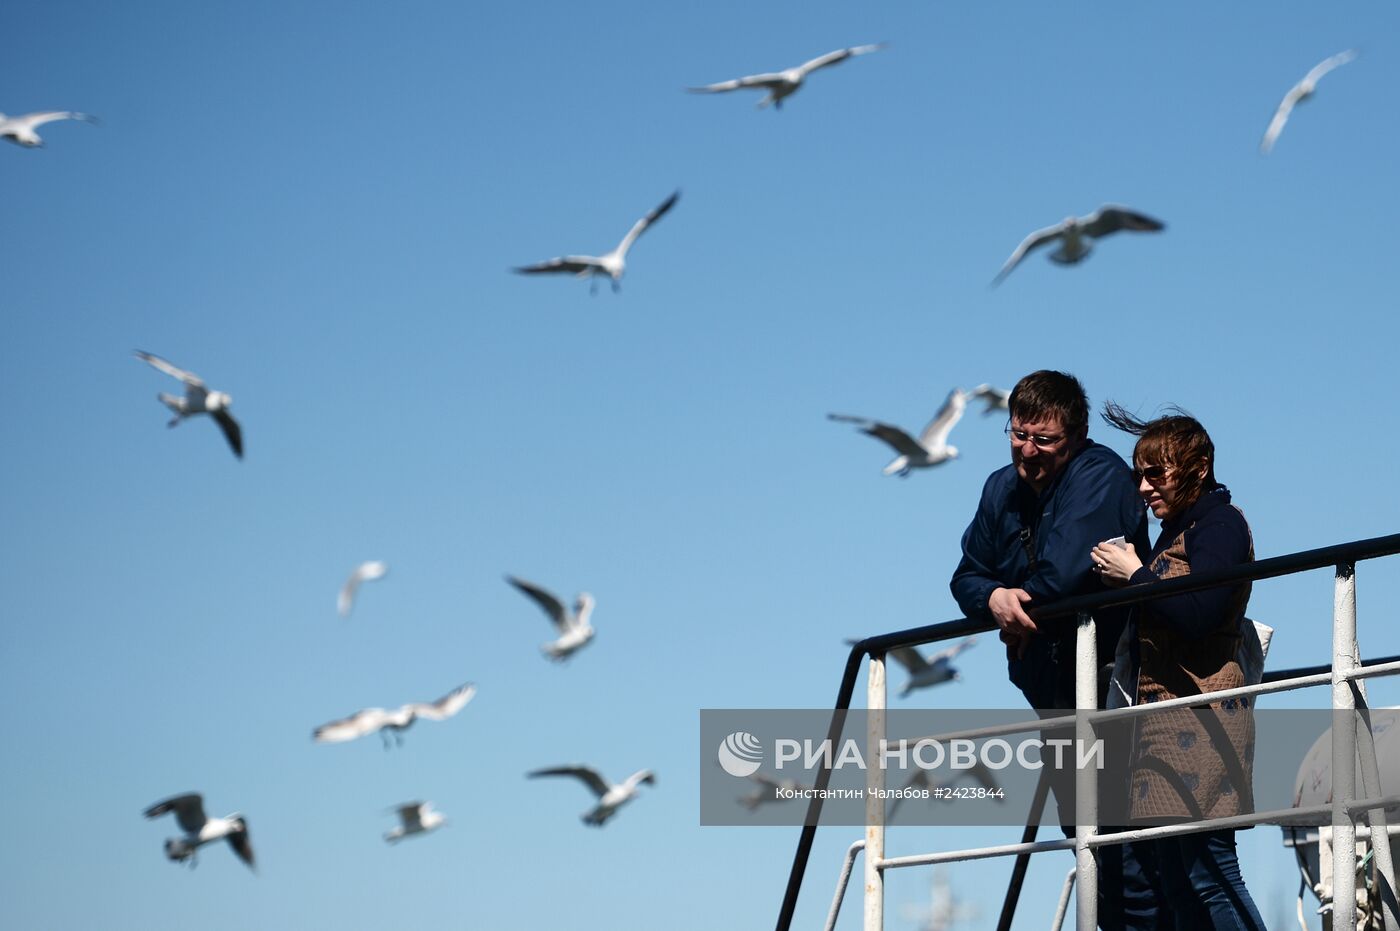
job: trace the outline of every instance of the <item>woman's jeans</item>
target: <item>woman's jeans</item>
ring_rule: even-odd
[[[1150,848],[1143,860],[1155,859],[1161,895],[1166,908],[1171,910],[1175,928],[1181,931],[1206,927],[1227,931],[1264,931],[1265,927],[1257,908],[1245,886],[1239,866],[1233,830],[1220,830],[1159,839],[1135,845],[1140,849]]]

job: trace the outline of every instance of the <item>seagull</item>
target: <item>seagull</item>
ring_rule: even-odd
[[[849,58],[886,48],[885,42],[840,49],[827,53],[795,67],[778,72],[758,74],[698,87],[686,88],[693,93],[718,93],[747,88],[767,89],[767,94],[757,105],[760,109],[771,103],[776,109],[780,109],[783,99],[795,93],[802,85],[807,76],[818,69],[839,63]]]
[[[391,731],[397,744],[402,745],[402,733],[419,717],[437,721],[445,720],[457,714],[474,696],[477,687],[472,683],[466,683],[435,702],[406,704],[395,710],[376,708],[363,709],[346,718],[330,722],[315,729],[312,736],[316,742],[329,743],[346,742],[379,731],[385,747],[389,746],[388,736],[382,731]]]
[[[900,454],[882,470],[885,475],[897,474],[904,478],[915,468],[933,467],[958,456],[957,448],[947,444],[948,435],[964,413],[967,396],[960,388],[953,388],[945,402],[917,440],[898,427],[881,422],[849,415],[830,413],[827,417],[834,421],[855,423],[867,434],[883,441],[892,447]]]
[[[351,612],[356,594],[359,587],[363,582],[377,580],[385,576],[388,570],[387,564],[381,561],[365,561],[355,568],[339,592],[337,605],[340,617],[348,617]]]
[[[782,802],[792,800],[778,796],[780,790],[795,792],[810,790],[812,787],[791,778],[775,778],[760,772],[754,772],[747,777],[760,787],[750,793],[739,798],[739,803],[751,811],[765,803],[774,802]]]
[[[950,663],[963,651],[974,645],[977,638],[973,636],[964,639],[955,645],[937,653],[926,660],[917,648],[910,646],[891,649],[887,654],[907,670],[910,675],[899,695],[900,699],[917,689],[962,679],[959,673]],[[852,645],[860,641],[847,639],[847,643]]]
[[[256,871],[253,851],[245,818],[235,813],[223,818],[208,818],[204,811],[202,796],[197,793],[188,793],[156,803],[145,810],[144,815],[148,818],[155,818],[173,811],[179,826],[186,834],[181,838],[170,838],[165,841],[165,851],[168,858],[176,862],[188,862],[191,867],[197,866],[197,852],[199,847],[224,838],[243,862]]]
[[[908,671],[910,675],[899,695],[901,699],[916,689],[933,686],[961,678],[960,674],[951,664],[952,660],[975,643],[976,636],[966,638],[953,646],[935,654],[926,660],[916,647],[900,647],[889,651],[889,655]]]
[[[573,776],[584,782],[599,798],[596,807],[580,816],[585,824],[601,827],[623,805],[637,796],[640,783],[655,784],[655,777],[652,771],[644,769],[634,773],[620,784],[610,784],[593,768],[578,764],[536,770],[526,774],[531,778],[550,776]]]
[[[384,837],[385,841],[392,844],[406,837],[430,832],[446,824],[447,820],[444,815],[432,809],[432,803],[415,801],[398,806],[395,810],[401,819],[401,825],[396,827],[385,833]]]
[[[952,771],[943,781],[934,780],[927,769],[917,768],[904,785],[904,789],[924,789],[932,791],[937,789],[948,788],[965,779],[970,778],[983,788],[994,791],[1000,788],[999,784],[989,767],[979,760],[969,768]],[[896,812],[904,797],[899,795],[892,800],[887,812],[887,822],[893,821]],[[989,795],[997,804],[1005,804],[1004,792],[1003,796]],[[931,794],[929,800],[947,800]]]
[[[1009,411],[1009,400],[1010,392],[987,383],[982,383],[967,393],[968,400],[981,399],[986,405],[982,415],[987,416],[999,411]]]
[[[241,427],[228,411],[233,399],[225,392],[209,390],[197,375],[179,368],[159,357],[136,349],[134,355],[160,371],[182,381],[185,387],[184,397],[161,393],[157,397],[176,415],[167,425],[173,428],[185,418],[203,413],[209,413],[219,426],[236,457],[242,459],[243,449]]]
[[[570,255],[555,258],[532,265],[516,267],[514,271],[523,274],[558,273],[572,273],[590,279],[590,293],[596,294],[597,276],[606,274],[610,279],[614,294],[620,290],[620,280],[625,271],[627,252],[640,235],[673,207],[681,192],[677,190],[657,207],[635,223],[619,244],[610,252],[602,256]]]
[[[1260,143],[1260,154],[1269,155],[1292,113],[1294,107],[1312,97],[1315,92],[1317,82],[1324,76],[1333,70],[1354,60],[1360,54],[1354,49],[1349,49],[1325,59],[1313,68],[1285,94],[1270,122]]]
[[[7,117],[0,112],[0,138],[6,138],[24,147],[42,147],[45,143],[35,131],[38,126],[51,122],[63,120],[74,120],[95,124],[99,123],[96,117],[75,111],[44,111],[19,116]]]
[[[593,639],[595,632],[589,621],[595,602],[593,596],[586,592],[579,593],[571,613],[558,598],[548,591],[530,582],[508,575],[505,580],[536,602],[552,620],[561,635],[557,640],[542,645],[541,650],[552,660],[561,661],[566,659]]]
[[[1125,207],[1114,205],[1105,205],[1086,217],[1070,217],[1056,225],[1033,232],[1021,242],[993,280],[992,285],[1000,284],[1030,251],[1059,239],[1059,247],[1048,256],[1052,262],[1065,265],[1075,264],[1085,258],[1093,248],[1092,240],[1123,230],[1147,232],[1161,231],[1166,227],[1162,222]]]

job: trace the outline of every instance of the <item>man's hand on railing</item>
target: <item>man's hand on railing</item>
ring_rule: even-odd
[[[1000,630],[1000,639],[1008,646],[1008,658],[1021,658],[1024,654],[1030,638],[1037,630],[1035,623],[1024,610],[1023,606],[1031,601],[1031,596],[1022,589],[1001,587],[992,591],[988,599],[988,608]]]

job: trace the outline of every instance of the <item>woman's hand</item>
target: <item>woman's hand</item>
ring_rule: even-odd
[[[1090,554],[1094,564],[1094,570],[1109,587],[1121,587],[1127,584],[1132,575],[1143,565],[1131,545],[1122,547],[1109,543],[1100,543],[1093,547]]]

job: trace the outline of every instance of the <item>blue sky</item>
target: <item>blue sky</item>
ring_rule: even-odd
[[[961,459],[905,481],[880,476],[888,451],[824,415],[839,410],[920,428],[954,385],[1003,384],[1041,366],[1075,371],[1097,405],[1108,397],[1144,412],[1176,402],[1203,419],[1263,557],[1396,531],[1388,480],[1400,443],[1390,423],[1396,319],[1389,236],[1397,195],[1392,91],[1400,77],[1394,4],[1231,6],[850,4],[550,5],[10,2],[1,13],[0,110],[87,110],[103,125],[49,124],[40,151],[0,145],[5,201],[1,374],[7,454],[0,458],[0,696],[12,710],[0,773],[0,926],[65,928],[295,927],[766,928],[775,918],[798,830],[698,827],[698,709],[829,706],[846,652],[842,639],[955,618],[946,584],[985,476],[1009,458],[999,419],[968,416],[953,433]],[[189,875],[161,857],[173,825],[139,817],[150,802],[187,790],[247,817],[262,868],[255,878],[221,849]],[[1033,255],[996,291],[987,283],[1025,233],[1107,202],[1123,202],[1166,221],[1163,235],[1118,235],[1070,270]],[[1250,613],[1278,627],[1271,667],[1324,662],[1330,639],[1329,573],[1259,584]],[[311,728],[364,706],[434,698],[469,680],[480,693],[456,720],[414,727],[401,750],[311,744]],[[237,463],[209,422],[168,430],[155,394],[175,384],[132,358],[133,348],[158,353],[233,394],[248,453]],[[681,201],[633,250],[621,293],[507,270],[566,252],[602,252],[676,187]],[[597,640],[565,667],[539,656],[548,625],[502,574],[597,596]],[[779,112],[755,110],[756,94],[690,96],[682,88],[801,63],[832,48],[878,41],[891,47],[819,73]],[[601,832],[578,823],[590,797],[578,784],[526,781],[527,770],[577,760],[617,778],[649,766],[659,780]],[[1018,707],[997,647],[987,638],[961,658],[966,681],[909,699],[942,707]],[[1241,834],[1246,876],[1271,924],[1290,912],[1295,880],[1274,828]],[[1297,113],[1268,159],[1257,141],[1282,93],[1325,55],[1361,48]],[[851,828],[821,831],[796,926],[820,924]],[[1400,653],[1377,609],[1398,576],[1394,559],[1359,571],[1363,653]],[[389,805],[429,797],[454,823],[438,834],[388,849]],[[1020,927],[1041,927],[1070,862],[1068,854],[1033,865]],[[890,853],[1000,842],[1016,834],[920,829],[891,835]],[[365,558],[391,564],[345,622],[332,607],[343,576]],[[890,877],[891,926],[927,893],[926,873]],[[1001,888],[1006,863],[955,867],[957,888]],[[1126,453],[1128,440],[1097,427],[1092,435]],[[967,926],[993,927],[998,898]]]

